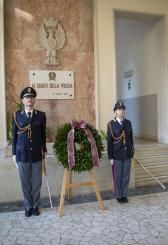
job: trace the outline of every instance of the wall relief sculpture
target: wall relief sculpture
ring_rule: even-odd
[[[53,18],[48,18],[50,19],[43,19],[40,30],[40,39],[42,47],[46,50],[46,57],[44,61],[44,64],[49,65],[59,65],[59,61],[57,55],[57,51],[64,47],[65,41],[65,33],[62,27],[58,22],[59,21]]]

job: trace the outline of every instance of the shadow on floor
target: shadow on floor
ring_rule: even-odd
[[[159,185],[153,186],[144,187],[140,187],[129,190],[129,194],[128,195],[129,197],[134,196],[145,195],[155,193],[163,192],[168,191],[168,182],[166,185],[165,183],[166,190],[163,190]],[[84,194],[75,196],[75,194],[69,202],[65,197],[65,205],[69,205],[82,203],[86,203],[93,202],[97,201],[95,194],[96,193],[87,193],[89,194]],[[7,203],[1,203],[0,206],[0,213],[6,212],[19,211],[23,210],[23,201],[19,200],[19,201]],[[106,190],[108,191],[102,191],[101,194],[103,200],[110,200],[115,198],[115,194],[110,190]],[[50,207],[49,198],[42,198],[41,201],[41,207],[46,208]],[[58,197],[52,197],[53,207],[58,207],[59,205],[60,196],[56,196]]]

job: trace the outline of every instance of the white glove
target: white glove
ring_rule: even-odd
[[[113,166],[113,159],[110,159],[111,166]]]
[[[18,166],[16,160],[16,155],[13,155],[13,160],[15,164],[15,165],[18,169]]]

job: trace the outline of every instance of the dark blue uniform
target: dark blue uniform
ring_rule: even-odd
[[[119,125],[121,124],[115,119],[108,123],[107,133],[108,139],[108,155],[109,159],[120,160],[131,159],[133,156],[134,152],[133,139],[133,135],[131,123],[129,120],[125,119],[123,121],[123,125]],[[118,139],[121,135],[124,130],[125,135],[125,139],[122,138],[121,140]],[[114,137],[113,139],[112,135],[113,133]]]
[[[25,213],[25,216],[29,216],[32,214],[32,210],[34,210],[35,215],[39,215],[38,210],[39,203],[40,199],[40,191],[42,183],[42,152],[46,152],[46,118],[45,113],[37,110],[33,109],[32,118],[28,118],[26,114],[25,110],[21,111],[17,111],[13,116],[12,124],[13,130],[13,155],[16,155],[16,161],[18,166],[21,183],[24,196],[24,206],[28,213]]]
[[[14,117],[12,121],[13,133],[13,140],[12,149],[13,155],[16,155],[16,162],[37,162],[42,160],[42,151],[46,153],[46,118],[45,113],[37,110],[33,110],[33,113],[32,118],[30,122],[31,127],[30,138],[27,130],[24,132],[18,128],[15,122]],[[22,111],[17,111],[16,114],[16,121],[20,127],[21,128],[23,128],[29,124],[29,121],[27,116],[24,110]]]
[[[109,159],[114,159],[112,169],[113,173],[114,185],[115,190],[116,198],[121,201],[127,198],[128,189],[130,176],[131,164],[131,158],[132,158],[134,154],[133,135],[131,123],[128,119],[124,119],[122,125],[115,119],[109,122],[107,126],[107,136],[108,138],[107,143],[108,155]]]

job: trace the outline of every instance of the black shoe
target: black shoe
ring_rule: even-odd
[[[34,208],[32,212],[33,215],[36,216],[40,215],[40,213],[39,208]]]
[[[123,203],[123,198],[117,198],[117,200],[119,203]]]
[[[123,203],[128,203],[128,201],[127,197],[123,197],[122,199]]]
[[[32,209],[25,209],[25,215],[26,217],[30,217],[32,214]]]

